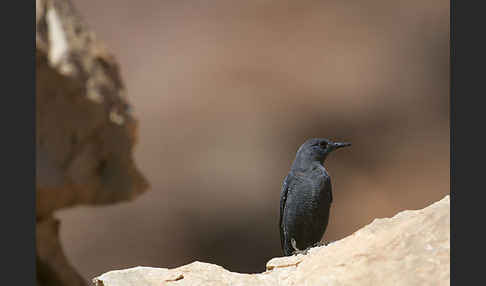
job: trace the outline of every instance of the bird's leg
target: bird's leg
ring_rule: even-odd
[[[302,255],[306,255],[309,249],[310,248],[308,248],[304,250],[299,250],[296,245],[296,242],[294,238],[291,238],[291,244],[294,249],[293,253],[291,254],[295,255],[302,254]]]
[[[320,242],[322,241],[317,242],[303,250],[299,250],[296,245],[296,242],[292,237],[291,242],[292,246],[294,249],[293,255],[301,254],[306,255],[311,248],[322,246],[326,246],[331,242],[324,241]]]

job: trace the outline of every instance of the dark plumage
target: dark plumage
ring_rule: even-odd
[[[332,201],[332,190],[330,177],[323,165],[328,154],[339,148],[352,145],[349,143],[338,143],[322,138],[314,138],[306,141],[298,150],[294,161],[288,174],[284,179],[280,196],[280,217],[279,224],[282,250],[286,256],[291,255],[297,251],[307,249],[320,242],[328,224],[329,212]]]

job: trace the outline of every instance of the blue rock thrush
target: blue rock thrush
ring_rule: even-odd
[[[298,150],[294,161],[288,174],[283,181],[280,197],[280,218],[279,225],[282,250],[286,256],[298,253],[306,253],[309,248],[314,246],[319,245],[328,224],[331,202],[332,204],[332,189],[330,177],[323,165],[328,154],[339,148],[352,145],[349,143],[343,143],[333,142],[327,139],[321,138],[314,138],[306,141]]]

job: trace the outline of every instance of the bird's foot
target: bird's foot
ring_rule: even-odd
[[[302,250],[293,250],[295,251],[291,254],[293,255],[296,256],[294,255],[299,255],[299,254],[303,255],[307,255],[309,248],[308,249]]]
[[[316,243],[311,247],[327,246],[330,242],[324,241],[320,241]]]
[[[294,255],[303,254],[301,255],[306,255],[311,248],[323,246],[327,246],[330,242],[325,241],[321,241],[317,242],[303,250],[301,250],[297,248],[295,239],[292,238],[291,241],[292,246],[294,250],[292,253]]]
[[[292,253],[292,255],[297,255],[299,254],[306,255],[309,249],[310,248],[304,249],[306,250],[301,250],[297,248],[295,239],[292,238],[291,240],[291,244],[294,250]]]

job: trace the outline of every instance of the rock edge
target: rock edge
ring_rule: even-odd
[[[421,210],[405,210],[390,218],[377,219],[349,236],[328,245],[311,249],[307,255],[274,258],[267,262],[265,273],[247,274],[231,272],[217,265],[197,261],[174,269],[145,267],[140,266],[128,269],[111,271],[93,279],[95,286],[181,285],[450,285],[450,199],[447,195],[441,200]]]

